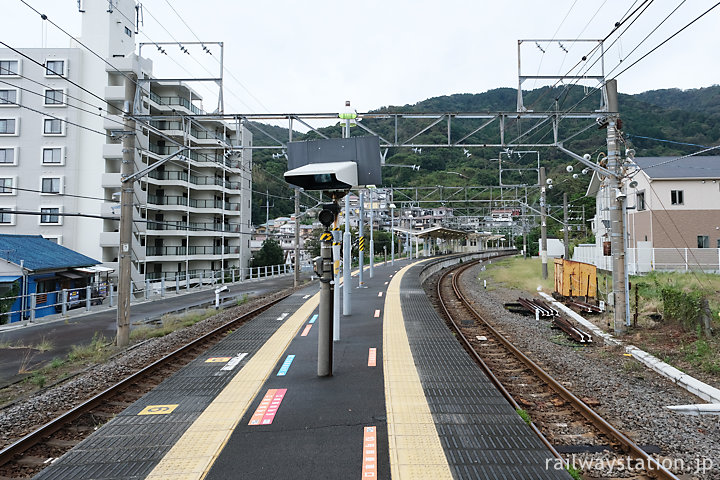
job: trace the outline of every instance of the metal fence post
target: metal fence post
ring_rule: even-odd
[[[114,292],[114,286],[112,282],[109,282],[108,289],[109,287],[109,305],[111,308],[114,307],[114,298],[113,294]]]
[[[62,289],[61,294],[62,308],[61,312],[63,316],[65,316],[67,312],[67,289]]]
[[[150,284],[150,280],[148,279],[146,279],[145,283],[145,287],[144,296],[145,300],[148,300],[149,296]]]
[[[91,305],[91,299],[92,291],[91,286],[86,286],[86,311],[90,311]]]
[[[268,268],[267,264],[264,268],[264,276],[267,277],[268,275]]]
[[[30,300],[30,320],[29,318],[30,323],[34,322],[35,320],[36,308],[36,293],[31,293]]]
[[[202,288],[203,280],[203,274],[201,271],[199,274],[199,280],[198,284],[199,288]]]
[[[165,296],[165,279],[164,275],[161,279],[161,298],[164,298]]]
[[[175,286],[176,294],[179,294],[179,275],[176,274],[175,279]]]
[[[233,268],[231,271],[231,283],[235,283],[235,271]]]

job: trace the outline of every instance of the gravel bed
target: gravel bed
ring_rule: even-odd
[[[91,365],[80,374],[66,381],[37,393],[26,400],[18,402],[0,411],[0,447],[5,447],[83,401],[104,390],[147,365],[193,340],[265,303],[269,299],[274,299],[293,292],[294,287],[254,299],[242,305],[225,309],[216,315],[186,328],[175,331],[163,337],[150,339],[130,348],[121,354],[116,355],[104,364]],[[304,285],[297,288],[303,288],[308,285]]]
[[[704,402],[632,359],[624,356],[621,348],[602,345],[602,339],[594,339],[596,343],[587,347],[576,346],[564,338],[563,333],[550,329],[549,322],[508,312],[503,306],[505,302],[515,302],[519,296],[528,297],[527,293],[504,288],[485,290],[477,279],[480,266],[467,270],[462,279],[462,287],[475,303],[475,307],[518,346],[578,396],[597,399],[601,405],[595,409],[616,427],[640,445],[657,445],[663,453],[657,458],[667,466],[674,465],[671,469],[676,474],[684,473],[690,475],[682,478],[720,479],[720,416],[688,416],[675,413],[665,408],[669,405],[700,403]],[[599,465],[603,458],[602,454],[581,456],[584,459],[595,459]],[[606,469],[598,468],[596,473],[608,473]]]

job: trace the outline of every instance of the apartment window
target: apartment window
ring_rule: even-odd
[[[43,148],[43,153],[42,160],[42,164],[59,165],[63,163],[62,147],[51,147],[49,148]]]
[[[683,190],[672,190],[671,193],[671,204],[674,205],[680,205],[684,204],[684,199]]]
[[[13,188],[14,184],[14,177],[4,177],[0,179],[0,194],[11,195],[15,194],[15,189]]]
[[[60,217],[59,215],[60,211],[59,207],[49,207],[47,208],[41,208],[40,211],[41,214],[40,219],[41,224],[60,224]]]
[[[52,177],[50,178],[42,178],[41,183],[41,192],[47,194],[57,194],[61,192],[61,178],[57,177]]]
[[[10,119],[6,118],[4,119],[0,119],[0,134],[5,135],[17,135],[17,119]]]
[[[0,76],[19,76],[19,60],[0,60]]]
[[[132,37],[132,31],[127,27],[125,27],[125,31],[126,35],[129,35],[127,36]]]
[[[64,123],[61,119],[51,118],[45,118],[43,128],[43,133],[47,135],[63,135],[63,123]]]
[[[0,89],[0,106],[17,106],[18,98],[18,89]]]
[[[8,225],[12,225],[14,223],[13,220],[13,215],[10,213],[8,213],[12,210],[8,208],[0,208],[0,224]]]
[[[46,71],[45,76],[57,76],[64,75],[64,71],[65,61],[63,60],[46,60]]]
[[[14,165],[16,157],[15,152],[15,148],[0,148],[0,165]]]
[[[645,196],[644,192],[638,192],[637,195],[636,208],[639,212],[646,209],[645,200]]]
[[[44,101],[45,105],[57,106],[58,105],[64,105],[65,103],[64,94],[63,90],[57,89],[45,89],[45,97]]]
[[[697,238],[697,242],[698,248],[709,248],[709,238],[708,236],[698,235]]]

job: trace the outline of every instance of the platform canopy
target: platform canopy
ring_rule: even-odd
[[[429,238],[452,239],[466,238],[470,232],[438,226],[422,230],[409,230],[395,227],[395,231],[415,236],[419,238]]]

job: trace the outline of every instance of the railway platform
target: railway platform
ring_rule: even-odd
[[[151,391],[37,475],[36,479],[156,479],[357,478],[448,479],[452,478],[545,479],[570,478],[564,471],[556,471],[551,453],[468,356],[432,306],[421,285],[420,273],[427,261],[378,265],[362,289],[353,280],[352,315],[341,317],[340,341],[334,343],[333,377],[317,377],[317,284],[299,291],[254,318]]]

